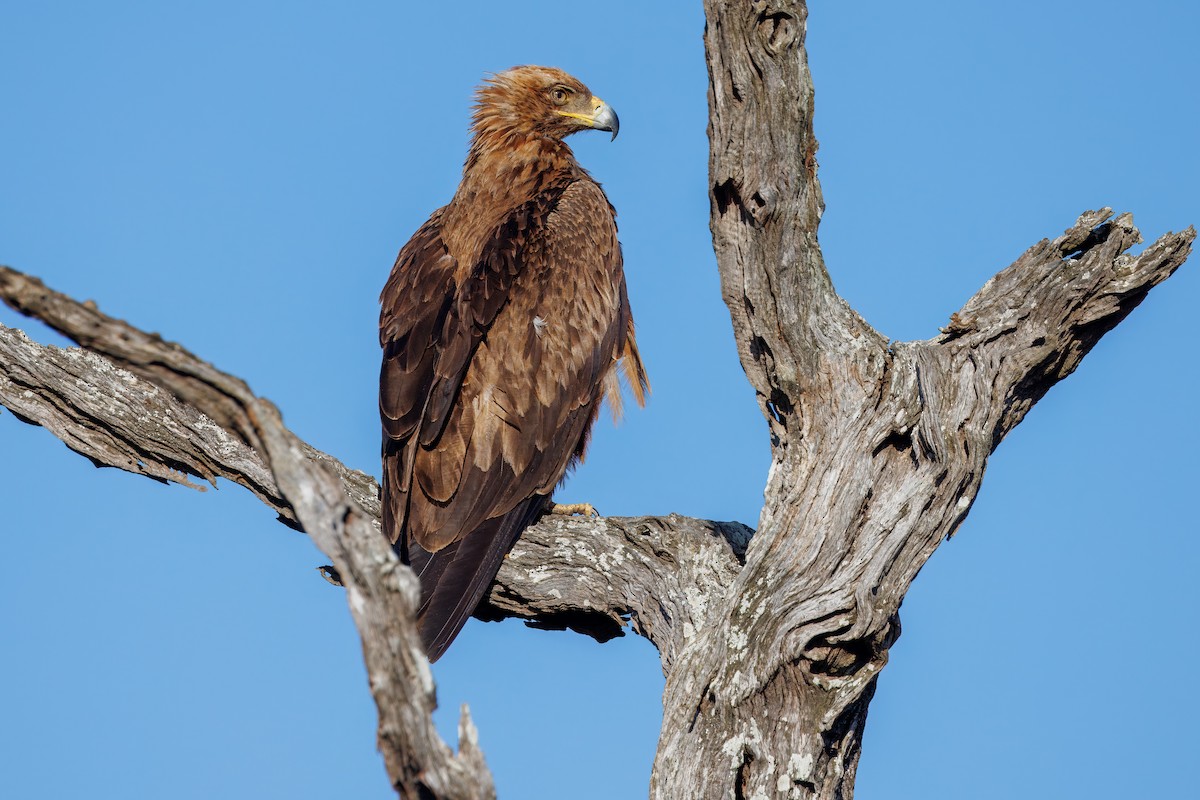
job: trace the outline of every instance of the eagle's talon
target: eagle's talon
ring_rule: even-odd
[[[583,515],[592,518],[599,518],[601,514],[589,503],[584,503],[564,504],[552,503],[548,513],[567,516],[576,515]]]

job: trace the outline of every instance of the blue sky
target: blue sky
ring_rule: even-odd
[[[0,260],[117,316],[182,343],[275,401],[298,434],[356,467],[378,473],[376,299],[399,245],[452,192],[461,171],[471,90],[484,73],[520,63],[556,64],[579,76],[621,113],[621,138],[578,135],[574,148],[618,207],[630,291],[655,394],[616,429],[602,418],[589,459],[560,494],[613,514],[670,513],[756,523],[769,455],[765,429],[736,358],[709,243],[703,19],[698,3],[646,4],[613,0],[605,4],[383,3],[5,3],[0,14]],[[921,572],[901,612],[904,629],[871,707],[859,777],[859,798],[951,798],[1184,796],[1195,786],[1197,614],[1193,588],[1200,555],[1193,503],[1199,441],[1193,323],[1200,283],[1190,262],[1128,318],[998,448],[970,519]],[[0,497],[8,567],[0,587],[0,770],[10,797],[388,797],[356,636],[339,593],[315,576],[321,555],[237,486],[199,493],[92,466],[48,435],[0,413]],[[1091,207],[1132,211],[1147,239],[1200,222],[1196,43],[1200,6],[1183,2],[859,3],[814,3],[809,32],[826,214],[819,234],[835,285],[868,320],[892,339],[928,338],[993,273]],[[634,636],[601,646],[575,635],[472,622],[435,670],[447,736],[462,702],[471,704],[502,798],[644,797],[659,723],[662,679],[652,647]],[[55,336],[3,309],[0,320],[53,344]]]

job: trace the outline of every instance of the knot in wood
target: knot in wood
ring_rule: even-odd
[[[771,55],[778,55],[793,48],[800,39],[802,24],[792,12],[772,8],[768,2],[756,2],[751,5],[757,13],[756,28],[762,47]]]
[[[868,631],[862,636],[851,638],[842,638],[847,631],[837,631],[814,638],[805,651],[805,658],[808,663],[808,672],[813,676],[824,679],[835,679],[852,678],[866,668],[875,673],[886,663],[888,650],[900,636],[900,623],[898,614],[892,614],[880,628]]]
[[[733,212],[737,212],[739,221],[757,228],[762,228],[774,212],[776,205],[776,192],[768,187],[760,187],[752,192],[748,198],[743,197],[744,188],[733,177],[713,185],[712,194],[717,206],[718,214],[724,217]]]

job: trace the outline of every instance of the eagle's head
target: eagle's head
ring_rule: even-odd
[[[534,66],[517,66],[491,76],[477,89],[473,120],[475,135],[526,136],[546,137],[559,140],[570,134],[587,129],[610,131],[615,140],[619,126],[618,116],[606,103],[593,95],[581,81],[557,68]]]

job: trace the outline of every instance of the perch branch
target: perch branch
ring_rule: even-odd
[[[39,320],[88,351],[100,355],[117,366],[160,388],[208,418],[257,452],[255,433],[238,398],[251,395],[251,390],[246,383],[202,360],[180,345],[163,339],[160,335],[143,331],[122,320],[106,315],[91,301],[81,302],[45,286],[42,280],[0,265],[0,300],[25,315]],[[370,476],[347,467],[335,458],[302,443],[309,457],[323,461],[339,475],[344,489],[360,506],[378,516],[378,486]],[[287,520],[292,518],[284,503],[279,508],[277,492],[271,499],[255,492]],[[234,472],[217,474],[249,488]]]
[[[250,489],[289,524],[295,524],[295,511],[261,452],[248,446],[260,435],[244,409],[253,396],[246,383],[204,362],[180,346],[101,313],[94,303],[81,303],[11,268],[0,267],[0,298],[14,308],[39,319],[88,349],[49,347],[30,341],[21,331],[0,327],[0,401],[27,422],[42,425],[95,463],[199,488],[186,477],[194,474],[213,484],[219,476]],[[620,634],[626,617],[661,649],[665,667],[670,664],[681,637],[691,635],[710,594],[733,579],[750,532],[738,523],[715,523],[672,515],[664,518],[586,520],[550,516],[528,530],[502,567],[489,602],[479,610],[484,619],[518,617],[543,628],[570,628],[604,641]],[[373,520],[379,520],[378,487],[374,479],[297,440],[309,460],[321,463],[338,475],[344,495]],[[207,412],[219,413],[231,428],[217,424]]]
[[[460,725],[457,756],[438,738],[430,716],[436,705],[433,681],[412,621],[419,592],[415,576],[401,564],[379,531],[378,490],[374,480],[309,447],[285,428],[272,404],[255,397],[245,383],[214,368],[179,346],[103,314],[92,304],[79,303],[14,270],[0,267],[0,296],[20,311],[43,320],[87,349],[42,346],[15,329],[0,326],[0,401],[24,421],[43,426],[94,463],[197,488],[188,474],[212,483],[220,476],[248,488],[284,520],[307,531],[338,570],[362,641],[371,688],[379,711],[379,743],[392,783],[402,797],[459,800],[494,797],[494,788],[465,707]],[[673,516],[665,519],[564,521],[553,517],[530,530],[519,548],[507,559],[485,611],[487,617],[519,616],[543,627],[573,627],[603,640],[620,634],[625,615],[662,648],[667,666],[680,638],[689,637],[709,593],[733,579],[750,532],[736,523],[710,523]],[[547,565],[560,565],[564,573],[547,576]]]
[[[99,465],[113,466],[165,482],[170,481],[197,488],[186,476],[191,474],[215,485],[216,476],[224,477],[246,487],[278,513],[289,517],[291,512],[275,487],[274,479],[257,454],[226,429],[154,385],[118,367],[104,357],[82,349],[45,346],[33,342],[20,330],[0,326],[0,402],[24,421],[43,426],[73,449]]]
[[[347,497],[337,476],[328,466],[311,459],[302,443],[283,426],[276,409],[268,402],[247,397],[248,417],[265,447],[275,478],[306,532],[338,569],[352,615],[362,639],[365,663],[379,715],[378,742],[393,786],[404,800],[443,798],[447,800],[484,800],[495,797],[493,781],[479,749],[475,728],[464,705],[459,728],[459,752],[456,756],[439,737],[431,718],[437,704],[433,679],[414,620],[420,594],[417,576],[401,564],[379,529],[378,520]]]
[[[513,548],[478,616],[485,619],[513,616],[530,619],[534,627],[575,630],[602,641],[621,635],[625,617],[630,616],[634,630],[652,641],[659,650],[665,673],[669,673],[677,653],[694,635],[708,615],[710,602],[723,596],[741,568],[741,561],[752,532],[741,523],[704,521],[672,514],[666,517],[606,518],[595,520],[548,515],[525,533]]]
[[[250,394],[250,389],[245,382],[215,368],[176,343],[165,341],[159,334],[146,332],[101,312],[94,301],[80,302],[46,287],[41,280],[6,267],[0,267],[0,299],[12,308],[27,316],[37,319],[85,349],[104,356],[115,364],[165,389],[188,405],[203,413],[219,426],[234,432],[248,445],[257,449],[254,431],[238,398]]]

